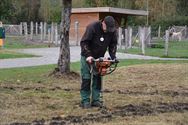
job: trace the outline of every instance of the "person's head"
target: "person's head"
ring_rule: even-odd
[[[102,27],[104,32],[114,32],[116,30],[115,23],[115,19],[111,16],[106,16],[102,22]]]

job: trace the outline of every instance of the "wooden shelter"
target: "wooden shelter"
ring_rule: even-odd
[[[92,22],[95,21],[99,20],[104,19],[105,16],[109,15],[114,17],[117,23],[117,25],[119,25],[121,24],[121,20],[124,18],[125,22],[124,20],[125,26],[127,22],[127,17],[130,16],[147,16],[148,14],[148,12],[143,10],[139,10],[125,9],[120,8],[106,7],[97,7],[95,8],[74,8],[72,9],[71,20],[70,34],[70,38],[75,37],[75,33],[78,32],[80,37],[82,36],[84,32],[87,25]],[[78,27],[78,31],[76,30]]]

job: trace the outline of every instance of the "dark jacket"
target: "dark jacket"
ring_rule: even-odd
[[[102,28],[102,23],[101,21],[97,21],[97,22],[92,23],[88,25],[84,34],[82,38],[80,43],[81,47],[81,55],[87,57],[91,56],[95,58],[104,57],[104,55],[107,49],[108,49],[110,56],[112,59],[116,58],[115,53],[116,55],[117,45],[117,33],[116,31],[112,33],[108,32],[105,33]]]

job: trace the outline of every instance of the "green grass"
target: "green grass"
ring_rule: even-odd
[[[4,59],[15,58],[19,58],[32,57],[36,57],[36,56],[29,54],[19,53],[12,50],[2,49],[0,49],[0,59]]]
[[[169,46],[168,54],[167,58],[188,58],[188,41],[183,41],[179,42],[175,41],[170,41]],[[164,55],[165,49],[163,48],[146,48],[145,53],[145,55],[152,56],[163,57],[167,57],[165,56]],[[128,49],[128,53],[135,54],[141,54],[141,48],[130,48],[132,49]],[[164,42],[159,42],[160,45],[164,46]],[[119,50],[117,51],[124,52],[124,50],[123,50]]]
[[[54,65],[44,65],[44,66],[28,67],[19,68],[3,69],[0,70],[0,80],[5,81],[28,81],[37,82],[45,80],[48,75],[55,67]]]
[[[180,63],[188,63],[188,60],[176,60],[178,61],[170,60],[146,60],[132,59],[128,59],[126,60],[120,60],[120,64],[119,62],[118,66],[127,66],[131,65],[146,64],[165,64]]]
[[[22,68],[18,68],[2,69],[0,71],[0,82],[3,81],[27,81],[38,82],[47,81],[49,73],[53,71],[56,66],[57,65],[44,65],[44,66],[26,67]],[[126,60],[120,60],[120,63],[118,65],[119,67],[124,66],[136,65],[141,64],[157,64],[155,63],[162,64],[181,63],[188,63],[188,61],[172,61],[154,60],[143,60],[133,59],[130,59]],[[80,72],[80,62],[73,62],[75,63],[71,63],[71,71]]]
[[[43,43],[43,44],[39,42],[29,42],[25,41],[25,38],[21,36],[20,37],[16,37],[12,36],[14,37],[6,37],[5,41],[4,48],[9,49],[16,49],[31,48],[41,48],[48,47],[48,45]]]
[[[48,47],[48,45],[46,44],[44,44],[36,42],[26,42],[24,38],[25,37],[19,36],[21,37],[6,37],[5,41],[4,46],[3,48],[0,48],[0,59],[16,58],[32,57],[36,57],[34,55],[28,54],[18,53],[15,51],[14,50],[14,49],[18,49],[33,48],[41,48]]]

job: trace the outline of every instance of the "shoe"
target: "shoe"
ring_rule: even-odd
[[[92,108],[91,107],[91,106],[89,102],[85,103],[81,103],[80,106],[81,107],[84,109]]]
[[[103,107],[103,103],[99,101],[94,101],[96,102],[92,102],[91,105],[93,107]]]

